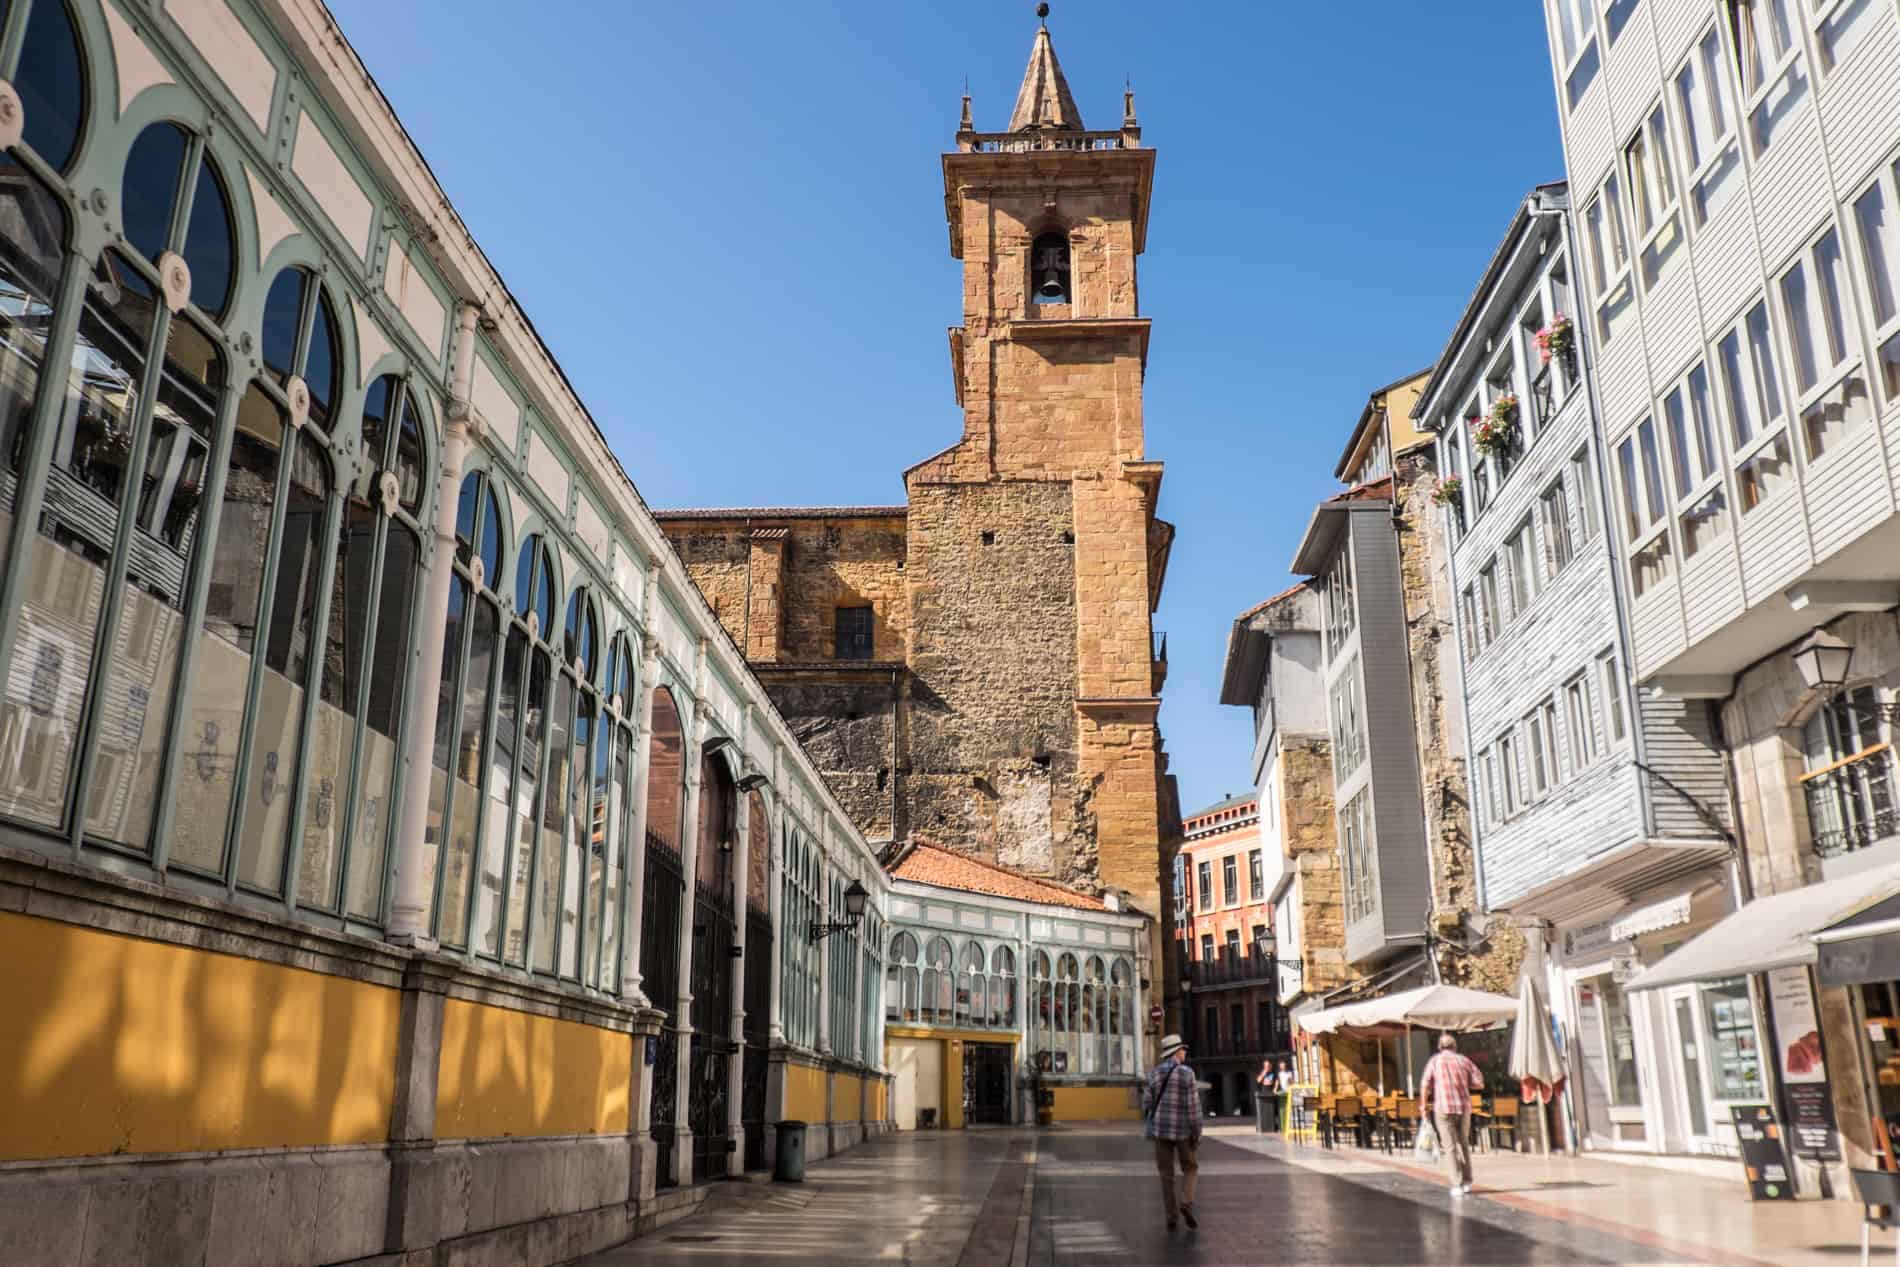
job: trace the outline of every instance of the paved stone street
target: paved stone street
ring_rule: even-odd
[[[1459,1200],[1417,1169],[1364,1154],[1291,1147],[1224,1127],[1202,1145],[1199,1231],[1165,1231],[1149,1147],[1131,1125],[1032,1131],[1000,1129],[894,1135],[812,1168],[805,1185],[724,1184],[698,1215],[588,1262],[588,1267],[621,1267],[667,1261],[710,1267],[775,1258],[842,1264],[900,1263],[1012,1267],[1082,1267],[1086,1264],[1300,1264],[1304,1267],[1389,1264],[1802,1264],[1851,1260],[1857,1250],[1851,1206],[1823,1203],[1751,1208],[1739,1185],[1596,1161],[1481,1158],[1479,1193]],[[1735,1230],[1727,1241],[1698,1225],[1709,1215]],[[1772,1247],[1748,1229],[1789,1229]],[[1564,1196],[1579,1191],[1601,1200],[1567,1206]]]

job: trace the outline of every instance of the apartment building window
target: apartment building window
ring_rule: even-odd
[[[1605,26],[1608,39],[1611,45],[1615,44],[1627,23],[1639,6],[1640,0],[1608,0],[1605,10]]]
[[[1262,852],[1257,849],[1249,852],[1249,901],[1256,902],[1263,900],[1265,895]]]
[[[1475,591],[1472,586],[1467,586],[1460,596],[1462,637],[1466,661],[1474,661],[1487,643],[1481,642],[1481,627],[1479,623]]]
[[[1627,736],[1626,702],[1627,686],[1617,660],[1612,652],[1606,651],[1598,657],[1598,675],[1608,726],[1610,743],[1621,743]]]
[[[1533,798],[1541,798],[1556,781],[1550,759],[1550,744],[1554,736],[1546,736],[1543,725],[1543,715],[1540,709],[1535,710],[1524,719],[1530,780],[1530,793]]]
[[[1723,73],[1719,34],[1712,28],[1702,38],[1674,79],[1681,119],[1691,212],[1698,229],[1714,217],[1741,185],[1737,175],[1741,167],[1739,145],[1735,132],[1735,113],[1729,96],[1728,77]]]
[[[1329,662],[1335,657],[1352,633],[1356,623],[1356,600],[1352,549],[1349,543],[1337,555],[1324,583],[1327,658]]]
[[[1331,724],[1334,748],[1333,756],[1336,781],[1342,781],[1358,768],[1365,755],[1365,736],[1359,680],[1359,663],[1356,654],[1342,673],[1330,692]]]
[[[1568,739],[1573,769],[1580,771],[1597,760],[1601,747],[1597,721],[1593,706],[1589,681],[1586,676],[1579,674],[1564,686],[1564,706],[1568,724]]]
[[[1484,645],[1488,646],[1496,640],[1501,623],[1495,560],[1486,563],[1479,573],[1479,611]]]
[[[1200,940],[1201,950],[1201,960],[1204,964],[1213,962],[1215,954],[1214,940],[1212,934],[1203,934]]]
[[[1241,1003],[1230,1004],[1229,1015],[1232,1049],[1236,1052],[1248,1050],[1245,1028],[1245,1005]]]
[[[1207,1051],[1211,1053],[1218,1051],[1220,1042],[1218,1021],[1219,1013],[1217,1007],[1210,1006],[1206,1008],[1204,1013],[1205,1029],[1204,1039]]]
[[[1213,891],[1211,865],[1211,861],[1200,861],[1197,865],[1197,875],[1199,895],[1199,909],[1204,911],[1213,909]]]
[[[1630,309],[1632,301],[1628,246],[1624,231],[1620,190],[1617,175],[1611,174],[1583,211],[1584,235],[1594,289],[1599,298],[1596,314],[1596,328],[1599,339],[1606,345],[1610,343],[1623,315]]]
[[[1818,458],[1844,440],[1851,431],[1871,419],[1873,412],[1869,389],[1861,369],[1856,327],[1847,293],[1846,266],[1836,231],[1831,226],[1799,256],[1781,278],[1779,288],[1792,353],[1797,414],[1810,461]]]
[[[1539,529],[1544,548],[1542,556],[1546,581],[1553,578],[1569,563],[1574,551],[1571,536],[1568,499],[1564,482],[1560,476],[1541,495],[1538,509]]]
[[[1504,814],[1496,749],[1490,748],[1483,753],[1483,768],[1484,790],[1489,822],[1495,825],[1503,820]]]
[[[1745,516],[1792,481],[1791,455],[1786,432],[1786,412],[1779,386],[1766,303],[1757,302],[1740,323],[1722,337],[1717,346],[1724,402],[1728,409],[1740,513]]]
[[[1530,519],[1527,517],[1507,541],[1507,551],[1510,575],[1509,582],[1514,615],[1527,610],[1538,590],[1538,571],[1535,561],[1535,543]]]
[[[1348,921],[1355,921],[1373,914],[1377,907],[1374,871],[1374,847],[1368,788],[1362,788],[1348,803],[1340,815],[1340,833],[1343,890]]]
[[[1600,65],[1600,58],[1595,37],[1596,6],[1599,0],[1554,0],[1562,69],[1564,76],[1567,107],[1573,110],[1594,81]]]
[[[1663,410],[1671,458],[1672,490],[1684,562],[1694,557],[1702,548],[1723,536],[1727,531],[1726,497],[1722,480],[1710,388],[1706,368],[1699,363],[1664,397]]]
[[[1252,948],[1257,947],[1265,937],[1267,932],[1267,924],[1257,923],[1251,926],[1251,940],[1249,944],[1250,953],[1252,953]]]
[[[1285,1044],[1275,1040],[1279,1037],[1275,1032],[1272,1015],[1272,1005],[1265,1001],[1257,1001],[1256,1006],[1256,1018],[1258,1050],[1265,1051],[1277,1047],[1284,1048]]]
[[[1555,696],[1547,697],[1538,710],[1548,750],[1548,760],[1551,780],[1554,785],[1562,781],[1559,742],[1558,711]]]
[[[1521,776],[1517,763],[1517,749],[1515,741],[1508,733],[1497,741],[1498,766],[1502,781],[1503,805],[1505,817],[1509,817],[1517,813],[1523,802],[1521,790]]]
[[[1823,73],[1831,73],[1876,27],[1882,7],[1876,0],[1808,0],[1807,5]]]
[[[1482,513],[1489,503],[1491,490],[1490,483],[1493,463],[1483,455],[1476,443],[1474,430],[1487,411],[1482,396],[1474,390],[1462,412],[1463,423],[1459,431],[1460,447],[1470,458],[1470,478],[1468,488],[1474,515]]]
[[[1224,904],[1235,905],[1239,901],[1237,874],[1237,858],[1231,854],[1222,859]]]
[[[1669,527],[1663,511],[1665,498],[1653,418],[1646,418],[1618,445],[1617,454],[1633,593],[1639,598],[1669,575]]]
[[[842,660],[871,660],[873,650],[873,608],[866,607],[841,607],[836,609],[835,620],[836,658]]]
[[[1900,399],[1900,162],[1884,167],[1871,186],[1852,202],[1859,256],[1860,273],[1873,322],[1873,336],[1880,381],[1889,404]]]
[[[1900,830],[1894,807],[1892,733],[1881,721],[1873,687],[1861,686],[1839,692],[1816,712],[1803,729],[1803,748],[1806,771],[1802,780],[1815,853],[1828,857],[1860,848]]]
[[[1224,933],[1224,940],[1223,953],[1227,963],[1237,963],[1241,957],[1241,943],[1239,930],[1230,928]]]
[[[1597,533],[1597,499],[1589,452],[1586,446],[1573,455],[1569,462],[1569,476],[1572,495],[1576,498],[1579,529],[1578,545],[1587,544]]]
[[[1625,147],[1625,162],[1644,290],[1655,288],[1683,240],[1677,194],[1669,145],[1667,116],[1661,103],[1654,107],[1644,125]]]
[[[1794,0],[1727,0],[1736,66],[1752,152],[1756,158],[1763,156],[1807,97],[1807,75],[1801,63],[1801,44],[1790,18]]]
[[[1515,388],[1515,369],[1511,347],[1507,343],[1483,381],[1481,397],[1483,415],[1490,416],[1502,400],[1515,404],[1519,435],[1516,441],[1495,453],[1491,460],[1496,465],[1499,489],[1508,476],[1518,452],[1528,448],[1535,435],[1535,421],[1519,400]]]

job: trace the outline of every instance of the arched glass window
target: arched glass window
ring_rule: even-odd
[[[23,141],[50,169],[64,171],[76,151],[84,128],[87,93],[84,55],[72,15],[63,0],[39,0],[30,7],[17,69],[10,78],[22,101],[24,116]],[[4,29],[9,5],[0,5],[0,30]]]
[[[586,902],[597,911],[605,872],[596,873],[586,861],[597,793],[604,801],[607,767],[595,741],[600,710],[596,657],[598,619],[593,599],[586,587],[577,587],[569,600],[547,729],[549,756],[541,840],[537,856],[538,925],[534,935],[534,968],[575,980],[581,973],[582,908]]]
[[[1086,962],[1083,988],[1080,1031],[1082,1035],[1081,1068],[1084,1073],[1100,1072],[1106,1068],[1107,992],[1105,964],[1099,956],[1090,956]]]
[[[1081,988],[1079,978],[1080,965],[1076,956],[1070,952],[1058,955],[1055,991],[1055,1029],[1058,1055],[1058,1072],[1076,1072],[1079,1068],[1081,1016]]]
[[[313,272],[300,267],[289,267],[278,273],[266,297],[261,329],[260,350],[265,368],[280,387],[287,386],[291,375],[302,377],[308,388],[310,417],[327,430],[331,427],[333,405],[337,397],[339,353],[336,321],[330,299]]]
[[[954,1011],[954,962],[952,949],[948,940],[941,936],[932,936],[925,945],[923,961],[923,999],[924,1019],[926,1023],[947,1025],[953,1023]]]
[[[395,477],[398,504],[411,514],[418,510],[423,488],[423,447],[419,405],[407,381],[394,375],[385,375],[372,384],[365,402],[362,437],[363,451],[373,465],[367,476],[372,480],[385,471]],[[365,486],[361,495],[370,496],[372,491]]]
[[[462,950],[467,944],[471,918],[492,929],[499,904],[501,856],[505,847],[508,761],[496,762],[501,741],[489,733],[489,703],[495,692],[495,672],[500,663],[502,608],[496,590],[500,570],[474,561],[500,557],[503,530],[495,492],[482,471],[465,476],[458,499],[456,569],[451,584],[436,716],[427,833],[430,872],[437,876],[435,935],[444,947]],[[475,887],[477,841],[481,841],[481,885]],[[471,916],[471,901],[480,902],[480,916]],[[493,769],[496,777],[483,779],[485,769]],[[512,753],[513,733],[504,741]]]
[[[989,993],[989,1025],[999,1028],[1013,1028],[1016,1022],[1016,962],[1014,953],[1008,946],[999,946],[991,953],[991,977]]]
[[[1874,687],[1863,685],[1840,690],[1817,710],[1803,729],[1804,764],[1809,772],[1802,782],[1814,851],[1826,858],[1859,849],[1900,831],[1895,805],[1892,724],[1886,720]]]
[[[1067,235],[1061,232],[1045,232],[1035,237],[1031,250],[1030,288],[1032,304],[1067,304],[1071,302],[1070,244]]]
[[[24,150],[0,158],[8,229],[0,258],[12,295],[3,304],[9,381],[0,396],[0,541],[10,537],[16,491],[33,488],[43,497],[27,562],[0,598],[15,619],[14,674],[0,716],[0,816],[63,833],[77,815],[88,841],[150,856],[163,799],[183,800],[163,774],[172,705],[189,643],[183,615],[193,576],[207,565],[204,506],[229,378],[215,321],[230,285],[226,252],[218,302],[174,316],[163,301],[155,261],[109,249],[95,261],[83,304],[76,313],[51,311],[67,230],[65,211],[24,161]],[[33,7],[22,77],[59,96],[61,48],[73,48],[67,10],[57,1]],[[69,364],[52,379],[66,395],[64,406],[48,410],[46,434],[34,434],[33,413],[44,346],[57,327],[78,329]],[[169,215],[189,159],[208,173],[201,140],[165,124],[181,139],[178,160],[158,195]],[[158,253],[184,246],[185,231],[167,225],[148,245]],[[230,748],[210,756],[211,779],[230,789]],[[36,131],[30,118],[27,136],[48,151],[60,148],[66,130]],[[154,391],[146,392],[147,365],[159,359]],[[121,210],[142,214],[146,202],[139,196]],[[206,217],[219,212],[218,195],[206,198]],[[208,831],[223,825],[221,809],[209,815]],[[113,650],[95,662],[95,646]]]
[[[555,674],[551,624],[539,614],[552,609],[554,577],[552,554],[541,537],[533,534],[523,541],[516,566],[516,599],[507,630],[497,688],[493,750],[489,766],[494,811],[502,818],[498,839],[494,827],[484,830],[483,899],[478,905],[475,936],[477,951],[516,966],[527,965],[529,945],[529,887],[545,809],[544,781],[549,700]]]
[[[1032,958],[1032,1043],[1037,1053],[1053,1054],[1055,1047],[1055,1003],[1051,961],[1047,952],[1037,951]]]
[[[677,1015],[680,942],[678,931],[684,893],[684,867],[681,839],[684,780],[684,727],[672,691],[666,686],[654,686],[651,703],[649,761],[644,793],[646,817],[644,870],[641,877],[644,895],[640,951],[641,972],[650,998],[668,1012]],[[781,896],[788,928],[794,913],[789,891]],[[792,1010],[782,997],[781,1008],[789,1037]],[[795,848],[795,842],[787,841],[788,850]],[[781,986],[789,989],[782,975]]]
[[[907,931],[900,931],[891,939],[888,955],[885,996],[886,1018],[888,1022],[916,1023],[920,1016],[920,988],[918,970],[920,950],[916,937]]]
[[[1128,1073],[1134,1071],[1133,1043],[1137,1032],[1134,1023],[1134,981],[1128,959],[1118,956],[1113,962],[1110,971],[1109,1004],[1107,1022],[1109,1063],[1104,1072]]]
[[[190,271],[190,302],[214,321],[223,318],[231,297],[235,260],[235,246],[229,202],[220,176],[202,140],[176,124],[165,120],[147,126],[134,141],[128,155],[121,203],[126,241],[154,267],[167,248],[182,256]],[[175,213],[181,199],[189,197],[189,209],[181,234],[174,235]]]
[[[987,1025],[986,977],[987,955],[981,944],[973,940],[965,944],[960,960],[956,998],[956,1021],[960,1026]]]

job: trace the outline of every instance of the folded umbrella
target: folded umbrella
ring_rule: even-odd
[[[1561,1091],[1565,1076],[1561,1060],[1552,1037],[1548,1011],[1544,1006],[1536,983],[1527,975],[1520,979],[1507,1072],[1520,1081],[1523,1099],[1536,1103],[1551,1101]]]

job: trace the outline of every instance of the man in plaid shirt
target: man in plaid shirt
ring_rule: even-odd
[[[1455,1037],[1445,1032],[1439,1039],[1439,1050],[1427,1063],[1419,1089],[1420,1100],[1428,1105],[1441,1150],[1453,1166],[1455,1178],[1450,1191],[1456,1197],[1472,1190],[1472,1167],[1469,1146],[1472,1107],[1471,1092],[1483,1088],[1483,1074],[1472,1061],[1457,1051]]]
[[[1168,1230],[1173,1230],[1182,1217],[1191,1229],[1199,1226],[1193,1208],[1198,1173],[1197,1148],[1204,1128],[1198,1083],[1187,1058],[1186,1046],[1178,1034],[1164,1036],[1160,1047],[1161,1061],[1149,1073],[1144,1094],[1144,1115],[1147,1120],[1146,1134],[1154,1140],[1156,1163],[1161,1182]],[[1174,1174],[1177,1163],[1184,1179],[1178,1201]]]

